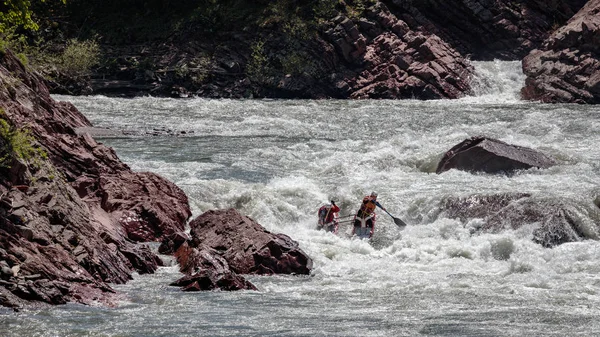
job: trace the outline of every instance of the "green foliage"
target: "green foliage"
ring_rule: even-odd
[[[60,71],[70,76],[83,76],[88,75],[92,67],[98,64],[100,59],[100,49],[98,44],[95,40],[81,41],[74,39],[68,41],[67,45],[63,53],[58,56],[57,65]]]
[[[355,0],[353,1],[348,3],[346,9],[348,17],[349,17],[353,19],[357,19],[363,16],[365,9],[376,2],[377,1],[371,0]]]
[[[17,158],[28,162],[32,162],[34,165],[39,166],[39,159],[46,159],[48,154],[40,148],[34,146],[36,140],[35,139],[28,130],[12,128],[6,120],[0,118],[0,136],[1,140],[0,145],[0,167],[8,167],[12,158]]]
[[[39,64],[45,64],[49,63],[47,55],[41,52],[39,45],[42,41],[29,41],[25,35],[17,33],[17,27],[10,27],[2,34],[0,34],[0,52],[4,52],[8,49],[12,50],[22,63],[26,66],[35,66]],[[51,62],[54,63],[53,59]]]
[[[333,7],[337,0],[328,0],[310,1],[302,3],[302,5],[298,4],[297,0],[278,0],[270,2],[261,15],[259,26],[266,29],[281,29],[289,36],[295,38],[305,40],[309,39],[318,28],[319,20],[318,12],[321,15],[329,15],[334,12],[327,11]]]
[[[11,49],[14,52],[20,52],[24,50],[28,44],[25,36],[16,33],[18,27],[7,27],[0,35],[0,50],[4,53],[7,49]]]
[[[26,30],[37,30],[39,27],[34,18],[35,14],[32,9],[32,0],[4,0],[0,2],[0,35],[2,35],[8,30],[13,27],[20,27]],[[44,3],[46,0],[34,0],[35,3]],[[66,0],[60,0],[64,4]]]
[[[294,75],[306,74],[311,76],[315,76],[318,72],[312,58],[301,51],[293,50],[285,54],[285,57],[280,61],[284,73]]]
[[[203,55],[204,56],[195,57],[191,60],[184,63],[180,64],[175,67],[175,74],[178,78],[183,79],[189,79],[193,84],[198,85],[202,84],[208,77],[213,62],[211,58]]]
[[[316,19],[318,24],[321,24],[325,22],[335,16],[336,12],[336,6],[339,5],[338,0],[325,0],[321,1],[317,1],[313,9],[314,11],[314,16]]]
[[[0,4],[0,34],[4,33],[9,28],[13,26],[21,26],[25,29],[30,30],[37,30],[38,26],[32,19],[31,3],[30,0],[3,0]]]
[[[269,69],[269,65],[265,50],[265,44],[263,40],[258,40],[251,46],[252,52],[251,57],[247,65],[246,74],[250,80],[259,83],[264,83],[267,81]]]

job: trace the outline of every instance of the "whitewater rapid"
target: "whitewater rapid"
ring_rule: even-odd
[[[127,296],[121,306],[113,309],[67,306],[0,318],[13,331],[31,335],[178,336],[423,336],[572,336],[600,334],[600,245],[594,240],[564,244],[550,250],[532,242],[533,224],[495,234],[480,234],[475,230],[484,220],[474,218],[464,222],[446,217],[440,208],[446,198],[485,194],[528,192],[534,197],[572,201],[591,211],[600,181],[600,134],[599,109],[593,106],[553,105],[519,101],[518,92],[524,80],[517,62],[485,62],[476,64],[481,75],[471,97],[450,101],[237,100],[86,97],[56,96],[59,100],[71,101],[97,127],[125,131],[124,135],[97,139],[114,148],[120,158],[135,170],[156,172],[180,186],[188,196],[195,217],[210,209],[234,207],[271,231],[290,235],[313,260],[315,266],[310,276],[248,277],[260,291],[183,293],[167,284],[181,276],[173,262],[153,275],[136,275],[132,282],[114,287]],[[559,165],[546,170],[533,169],[508,177],[454,171],[434,174],[440,155],[467,137],[483,135],[540,151],[557,159]],[[375,190],[386,209],[409,224],[401,231],[384,212],[379,214],[377,230],[371,243],[346,237],[349,227],[343,224],[338,235],[315,230],[318,207],[335,197],[343,216],[353,214],[364,195]],[[588,223],[599,225],[592,211],[587,216]]]

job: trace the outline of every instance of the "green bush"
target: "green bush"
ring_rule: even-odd
[[[98,64],[100,59],[100,49],[98,44],[95,40],[79,41],[75,39],[67,41],[67,46],[62,54],[58,56],[58,60],[57,64],[59,71],[69,76],[85,76],[89,74],[92,67]]]
[[[265,83],[268,77],[269,69],[268,58],[266,54],[264,41],[258,40],[251,46],[252,52],[251,57],[247,65],[246,74],[250,80],[259,83]]]
[[[13,158],[15,157],[39,166],[38,158],[47,159],[47,154],[42,149],[34,146],[35,142],[35,139],[28,130],[18,129],[12,128],[6,120],[0,118],[0,138],[2,138],[0,144],[0,167],[8,167]]]

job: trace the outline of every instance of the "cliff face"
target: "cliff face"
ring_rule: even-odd
[[[148,247],[134,242],[159,240],[165,235],[181,231],[191,214],[186,196],[177,186],[154,174],[133,172],[119,160],[112,149],[98,143],[88,134],[79,135],[75,130],[91,125],[70,103],[53,101],[41,77],[28,71],[9,50],[0,53],[0,115],[4,131],[0,140],[2,162],[0,168],[0,304],[16,308],[33,303],[61,304],[71,301],[85,303],[99,302],[110,304],[114,298],[114,293],[107,283],[123,283],[130,279],[132,272],[150,273],[162,262]],[[13,137],[16,133],[27,137]]]
[[[512,60],[519,60],[543,42],[556,27],[561,26],[583,7],[587,0],[569,0],[551,1],[529,0],[507,1],[479,0],[428,0],[424,1],[402,0],[392,0],[393,6],[398,11],[402,13],[399,17],[405,20],[411,28],[415,29],[419,28],[437,35],[463,55],[468,55],[475,60],[491,60],[495,59]]]
[[[457,98],[469,94],[473,69],[468,60],[520,60],[534,50],[544,51],[556,45],[549,36],[577,13],[589,1],[583,0],[559,0],[548,2],[536,0],[502,1],[480,0],[416,1],[408,0],[338,1],[336,7],[321,19],[317,30],[302,30],[296,21],[297,17],[265,19],[263,24],[250,28],[240,21],[226,23],[213,20],[210,27],[192,23],[161,40],[142,41],[131,29],[128,36],[136,42],[115,44],[109,38],[103,46],[104,66],[97,68],[90,81],[52,83],[53,92],[72,94],[99,94],[123,96],[147,95],[181,97],[245,98],[250,97],[301,98],[401,99],[408,98],[424,99]],[[550,89],[551,78],[543,76],[536,65],[536,70],[526,70],[531,78],[529,86],[542,94],[526,93],[525,98],[538,99]],[[230,1],[231,5],[262,8],[253,13],[252,20],[268,11],[263,2]],[[292,4],[298,13],[311,13],[314,2],[301,3],[291,0],[276,4]],[[582,86],[595,87],[593,78],[588,84],[574,79],[565,81],[574,88],[586,90],[594,97],[598,95]],[[585,40],[593,29],[588,25],[588,30],[570,29],[569,40],[576,33]],[[578,95],[564,96],[560,101],[579,102],[594,102],[594,98],[582,100]],[[594,53],[568,62],[586,59],[586,63],[598,61]],[[207,35],[206,30],[214,26],[214,31]],[[525,62],[533,64],[530,56]],[[249,9],[233,8],[240,12]]]
[[[566,25],[556,30],[540,48],[532,51],[523,61],[523,71],[527,75],[526,86],[522,91],[524,98],[546,102],[555,102],[568,103],[572,102],[596,104],[600,103],[600,0],[590,0]]]

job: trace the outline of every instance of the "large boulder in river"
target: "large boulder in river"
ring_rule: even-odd
[[[600,209],[591,201],[564,200],[558,197],[537,197],[524,193],[514,194],[479,195],[457,198],[449,198],[444,201],[441,207],[443,215],[450,218],[457,218],[464,222],[474,219],[483,219],[483,223],[471,229],[482,232],[497,233],[509,230],[517,230],[527,225],[531,226],[531,233],[533,241],[545,247],[553,247],[564,243],[581,241],[587,239],[600,240],[600,223],[597,222],[600,217]]]
[[[456,145],[446,152],[438,164],[436,171],[439,174],[452,168],[472,172],[499,173],[511,173],[517,170],[533,168],[547,168],[555,165],[555,161],[551,158],[539,152],[529,148],[507,144],[507,143],[494,139],[481,136],[476,136],[465,140]]]
[[[234,209],[226,210],[213,210],[205,212],[190,222],[192,240],[190,242],[192,247],[198,247],[202,245],[217,250],[227,262],[231,270],[240,274],[309,274],[312,268],[312,259],[301,250],[296,242],[286,235],[282,234],[273,234],[266,230],[259,224],[250,218],[243,215]]]
[[[528,56],[523,59],[523,70],[526,76],[526,85],[522,90],[522,95],[525,99],[557,103],[583,103],[600,104],[600,0],[590,0],[566,25],[556,30],[539,49],[533,50]]]

